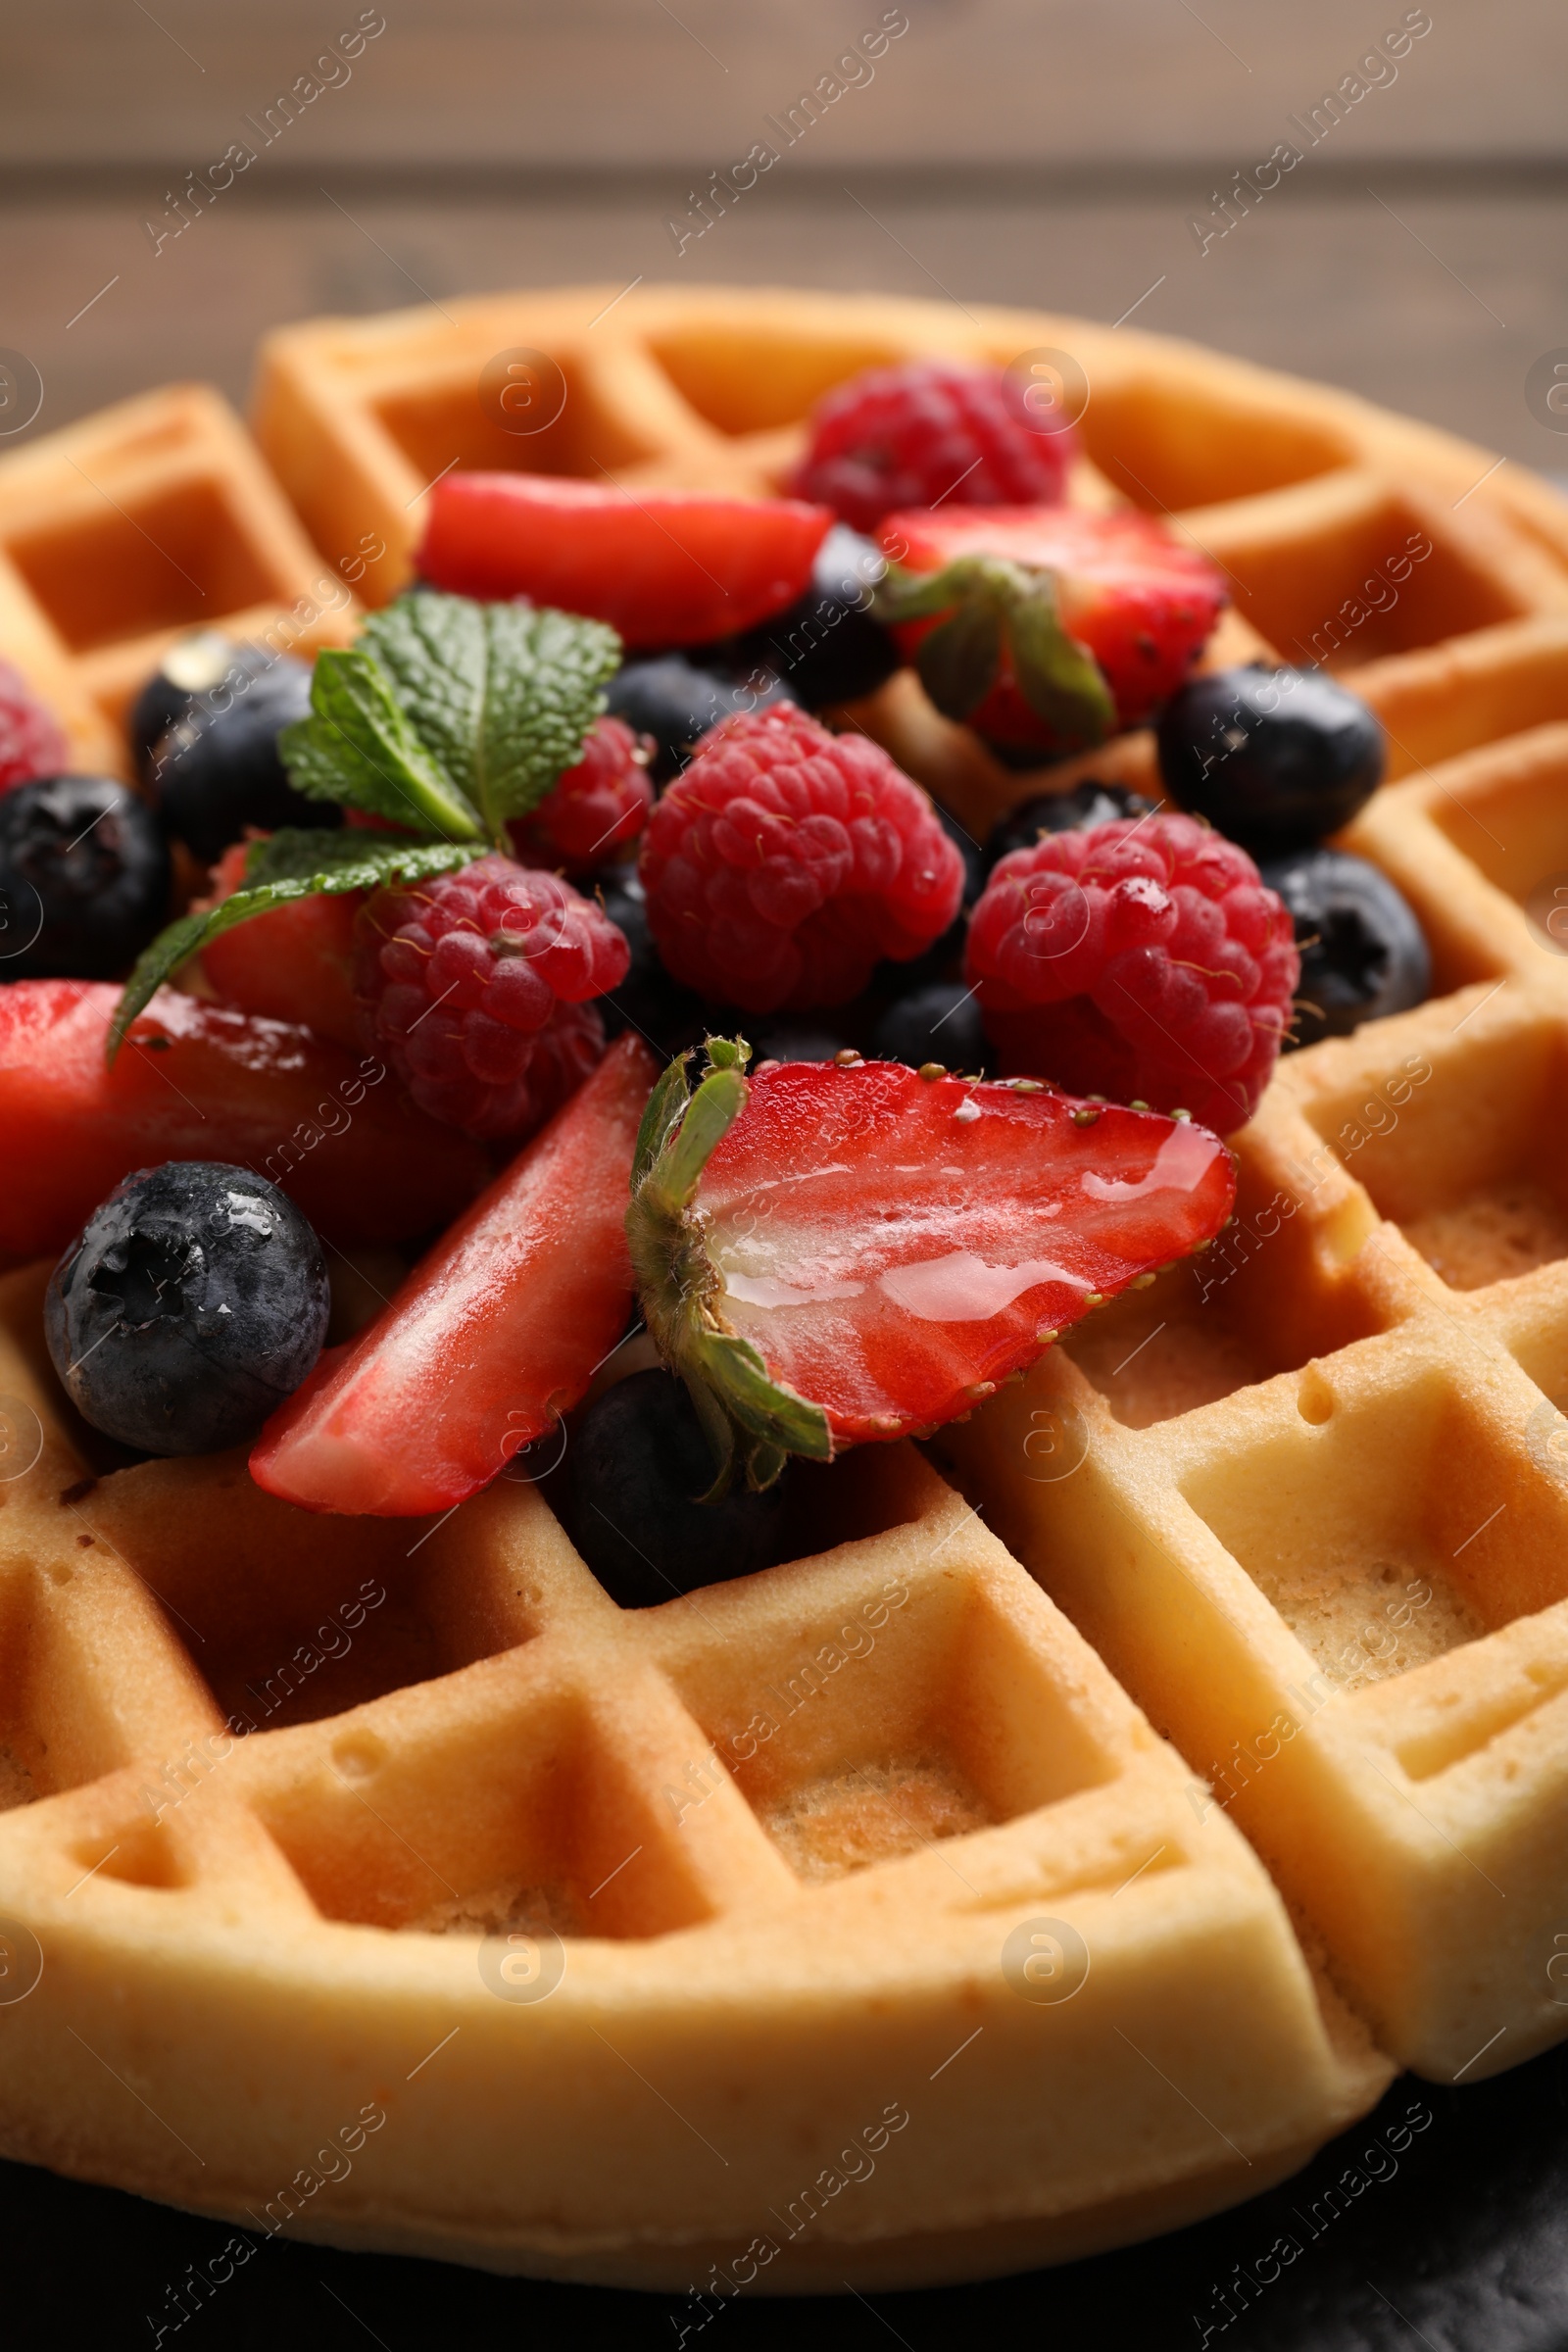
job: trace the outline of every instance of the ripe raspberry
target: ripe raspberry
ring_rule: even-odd
[[[518,1139],[540,1124],[597,1058],[604,1040],[597,1013],[583,1017],[590,1000],[618,984],[630,956],[624,938],[600,910],[555,875],[525,868],[493,854],[455,873],[376,893],[360,915],[357,983],[378,1045],[421,1110],[475,1137]]]
[[[760,1012],[843,1004],[864,989],[878,956],[910,959],[943,933],[956,913],[963,884],[963,863],[923,792],[903,775],[886,753],[861,735],[835,736],[791,704],[723,720],[705,736],[694,759],[655,807],[639,862],[651,931],[669,973],[704,996]]]
[[[1279,1053],[1300,968],[1291,916],[1245,851],[1184,814],[1129,819],[1053,835],[1002,858],[973,913],[965,965],[1005,1073],[1049,1077],[1074,1093],[1094,1092],[1165,1110],[1184,1104],[1198,1121],[1226,1134],[1250,1117]]]
[[[830,391],[812,413],[810,443],[790,483],[797,496],[831,505],[847,523],[871,532],[886,514],[901,508],[928,508],[949,502],[968,506],[1047,506],[1060,503],[1077,441],[1069,427],[1046,431],[1032,416],[1020,386],[1004,371],[948,360],[930,360],[864,371]]]
[[[68,741],[51,712],[39,702],[22,675],[12,664],[0,659],[0,793],[28,780],[64,773],[72,765]]]
[[[542,804],[508,827],[516,857],[525,864],[584,873],[626,851],[642,831],[655,796],[648,772],[653,739],[636,735],[621,719],[606,715],[598,720],[585,741],[581,762],[563,773]]]

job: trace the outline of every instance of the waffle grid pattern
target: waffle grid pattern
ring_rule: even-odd
[[[1141,2236],[1261,2188],[1377,2098],[1394,2059],[1471,2082],[1557,2036],[1568,1779],[1568,1193],[1561,1187],[1568,829],[1568,518],[1544,487],[1436,432],[1182,346],[1039,316],[805,296],[602,288],[286,329],[263,350],[252,445],[209,393],[156,393],[0,460],[0,647],[50,679],[85,744],[181,626],[291,624],[306,649],[353,625],[319,591],[385,541],[355,586],[372,603],[402,584],[429,483],[455,462],[760,491],[779,480],[815,394],[857,367],[917,351],[1071,354],[1091,384],[1078,497],[1163,509],[1225,563],[1237,601],[1213,659],[1323,652],[1386,718],[1394,776],[1349,836],[1406,889],[1433,942],[1438,995],[1420,1010],[1289,1059],[1241,1144],[1239,1221],[1207,1256],[1098,1316],[939,1448],[963,1501],[908,1447],[870,1449],[807,1482],[790,1565],[644,1613],[617,1612],[573,1554],[539,1487],[505,1484],[434,1526],[313,1520],[268,1499],[233,1460],[105,1467],[54,1389],[37,1338],[42,1268],[0,1281],[0,1996],[5,2151],[265,2227],[548,2274],[682,2288],[713,2264],[738,2283],[874,2286],[984,2274]],[[162,497],[201,524],[202,609],[70,601],[89,494],[145,532]],[[852,713],[976,828],[1040,780],[1000,771],[901,681]],[[565,402],[537,435],[511,434],[474,393],[487,362],[523,350],[559,368]],[[383,2117],[344,2180],[311,2171],[319,2142],[367,2106]],[[1084,764],[1147,782],[1146,734]]]

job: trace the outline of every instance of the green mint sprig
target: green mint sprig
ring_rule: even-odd
[[[416,590],[368,617],[355,649],[320,653],[313,675],[311,715],[282,730],[278,746],[291,783],[303,796],[379,816],[401,827],[397,837],[358,828],[339,833],[288,828],[250,845],[242,888],[204,913],[190,913],[167,927],[138,959],[118,1005],[105,1050],[112,1063],[128,1027],[162,984],[213,938],[248,918],[303,897],[372,889],[452,870],[507,843],[506,824],[534,808],[581,755],[584,739],[604,707],[602,688],[620,661],[620,639],[606,625],[553,610],[482,603],[431,590]]]

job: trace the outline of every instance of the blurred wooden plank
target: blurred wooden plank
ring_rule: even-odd
[[[1200,13],[1172,1],[906,0],[903,8],[821,0],[742,9],[732,0],[584,0],[568,11],[545,0],[393,0],[362,11],[357,0],[270,0],[265,11],[222,0],[160,0],[154,12],[117,0],[53,0],[46,12],[8,1],[0,151],[10,164],[143,162],[165,176],[207,167],[233,141],[318,163],[429,161],[726,168],[858,44],[860,60],[798,148],[842,163],[1221,159],[1243,169],[1261,158],[1407,14],[1403,1],[1317,0],[1309,11],[1265,0],[1206,0]],[[1358,155],[1562,153],[1562,90],[1568,82],[1568,15],[1555,0],[1495,0],[1488,9],[1436,9],[1430,29],[1401,59],[1369,69],[1382,84],[1354,102],[1324,147]],[[323,86],[267,145],[267,110],[312,76]],[[889,19],[908,27],[871,59],[859,35]],[[380,20],[386,28],[346,57],[338,36]]]
[[[575,202],[436,203],[347,192],[345,211],[322,197],[262,206],[234,193],[153,258],[132,208],[117,204],[14,208],[6,217],[9,273],[4,337],[41,369],[46,397],[34,432],[176,374],[210,377],[243,401],[258,334],[288,318],[327,312],[362,313],[500,287],[637,277],[863,287],[1050,308],[1111,320],[1136,303],[1136,323],[1341,384],[1550,470],[1568,468],[1568,438],[1548,431],[1525,408],[1524,375],[1538,355],[1568,340],[1559,312],[1560,207],[1549,194],[1475,188],[1466,199],[1400,191],[1395,218],[1354,188],[1324,198],[1303,187],[1259,210],[1200,258],[1176,202],[1131,198],[1074,205],[1055,197],[970,200],[858,174],[858,205],[834,183],[760,188],[676,260],[655,189]]]

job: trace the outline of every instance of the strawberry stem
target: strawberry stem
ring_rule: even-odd
[[[995,687],[1005,660],[1020,695],[1059,739],[1061,749],[1090,748],[1105,740],[1116,728],[1115,703],[1103,673],[1090,649],[1069,634],[1060,617],[1057,574],[1046,567],[1026,566],[1002,558],[978,555],[956,558],[935,573],[914,573],[894,564],[873,596],[873,612],[890,626],[944,615],[918,645],[915,663],[929,699],[947,717],[965,721]]]
[[[745,1106],[749,1091],[744,1071],[751,1050],[743,1039],[707,1041],[707,1071],[694,1093],[690,1088],[685,1053],[669,1064],[650,1098],[634,1152],[631,1202],[626,1215],[627,1242],[648,1328],[665,1363],[684,1381],[715,1455],[716,1477],[704,1500],[715,1500],[727,1491],[738,1467],[758,1492],[776,1481],[790,1452],[827,1461],[834,1448],[825,1411],[770,1377],[759,1349],[731,1330],[722,1312],[723,1279],[708,1252],[704,1217],[693,1204],[703,1171],[714,1148]]]

